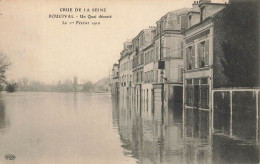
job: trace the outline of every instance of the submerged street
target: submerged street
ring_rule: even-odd
[[[153,103],[150,101],[139,102],[135,100],[128,100],[123,98],[117,99],[113,98],[109,93],[96,94],[82,93],[49,93],[17,92],[12,94],[6,93],[2,93],[0,99],[0,163],[10,163],[12,162],[21,164],[26,163],[80,163],[113,163],[142,163],[147,164],[154,163],[218,163],[259,163],[259,146],[255,118],[250,112],[245,113],[241,112],[237,112],[232,121],[233,127],[230,129],[225,122],[232,122],[221,116],[221,112],[216,113],[214,117],[219,119],[214,120],[215,131],[212,134],[212,115],[211,111],[192,109],[185,109],[183,114],[182,107],[177,104],[173,105],[172,103],[166,104],[162,111],[160,100]],[[4,158],[6,154],[12,154],[16,156],[15,161],[9,161]],[[236,130],[243,125],[247,125],[247,128]],[[247,119],[243,121],[239,121],[242,115]]]
[[[59,93],[49,93],[17,92],[12,94],[2,93],[0,99],[0,163],[35,164],[68,164],[103,163],[127,163],[135,163],[136,160],[124,155],[124,150],[121,146],[122,144],[117,130],[112,125],[112,111],[111,98],[110,94]],[[5,159],[5,154],[13,154],[17,158],[13,161],[9,161]]]

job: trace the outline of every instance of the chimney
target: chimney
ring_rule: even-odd
[[[199,1],[194,1],[194,3],[192,5],[193,8],[197,7],[199,5],[198,2]]]

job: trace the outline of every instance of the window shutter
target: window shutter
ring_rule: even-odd
[[[205,65],[209,65],[209,40],[206,40],[205,45]]]
[[[191,56],[192,64],[192,69],[196,68],[195,67],[195,46],[192,46],[192,58]]]
[[[203,53],[202,48],[202,47],[201,43],[199,43],[197,44],[198,48],[197,61],[197,62],[199,69],[202,65],[201,66],[201,61],[203,58],[202,51]]]
[[[190,52],[189,48],[186,48],[186,67],[187,71],[189,68],[189,64]]]

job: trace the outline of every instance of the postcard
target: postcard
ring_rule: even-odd
[[[51,0],[0,0],[0,164],[143,164],[176,164],[205,163],[209,164],[250,163],[260,163],[259,149],[259,103],[260,99],[259,56],[259,5],[258,0],[137,0]]]

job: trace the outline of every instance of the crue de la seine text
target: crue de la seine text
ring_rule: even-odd
[[[53,13],[48,15],[48,18],[55,19],[62,19],[61,24],[64,25],[100,25],[103,20],[106,19],[111,19],[112,17],[112,15],[108,13],[108,12],[107,8],[59,8],[59,13]]]

